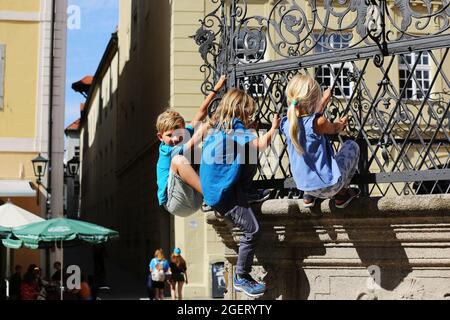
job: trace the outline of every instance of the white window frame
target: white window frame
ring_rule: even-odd
[[[262,74],[263,82],[261,85],[257,85],[253,84],[253,86],[258,87],[264,86],[262,87],[264,87],[262,92],[259,92],[258,89],[255,90],[253,96],[259,98],[264,97],[267,93],[267,81],[266,83],[267,76]],[[246,64],[259,62],[263,62],[267,61],[267,60],[266,56],[265,56],[261,59],[246,59],[246,57],[238,57],[241,55],[237,53],[237,57],[239,61]],[[250,88],[250,77],[246,77],[245,76],[243,85],[247,90],[248,92],[253,93],[253,92],[246,88]],[[243,49],[239,44],[240,43],[236,43],[235,51],[237,52],[238,50]],[[266,30],[262,30],[266,36],[266,47],[267,45],[267,32]],[[267,50],[266,49],[265,55],[268,55],[267,54]],[[265,86],[262,84],[266,84]]]
[[[5,63],[6,49],[6,45],[4,44],[0,44],[0,110],[1,112],[4,108],[5,84]]]
[[[351,62],[345,62],[342,72],[339,75],[336,80],[340,82],[342,89],[349,88],[349,94],[344,97],[350,98],[353,92],[353,84],[349,81],[348,86],[344,86],[344,79],[347,77],[345,69],[348,72],[353,72],[353,66]],[[350,41],[346,42],[342,40],[345,38],[340,35],[333,35],[332,39],[328,43],[332,48],[337,49],[342,49],[350,47]],[[325,69],[331,69],[327,66],[317,67],[322,69],[322,74],[319,79],[316,75],[316,80],[329,79],[330,86],[324,86],[323,81],[319,81],[324,89],[329,87],[330,88],[334,86],[334,81],[331,70],[330,70],[329,75],[325,76],[324,73]],[[324,44],[323,37],[328,35],[323,35],[317,43],[316,45],[315,52],[319,54],[332,51],[320,44]],[[341,68],[343,63],[337,63],[333,64],[329,64],[335,75]],[[340,95],[336,94],[336,90],[343,91],[337,86],[335,88],[334,96],[337,98],[344,98],[343,92]],[[335,36],[339,37],[339,41],[336,42]],[[317,75],[317,69],[316,72]],[[334,71],[337,70],[337,72]]]
[[[419,61],[416,67],[413,71],[415,73],[420,70],[422,77],[417,77],[417,73],[416,75],[417,81],[419,81],[426,94],[430,90],[431,78],[431,74],[430,57],[426,51],[421,54],[421,61]],[[418,57],[420,53],[412,52],[411,53],[403,54],[403,58],[399,55],[399,80],[400,90],[403,90],[404,84],[408,78],[408,74],[415,64]],[[425,97],[418,97],[423,94],[418,87],[417,83],[412,76],[410,80],[411,86],[407,86],[407,87],[401,99],[406,100],[414,100],[421,101]],[[423,64],[423,58],[427,56],[428,64]],[[401,71],[405,71],[405,76],[403,77],[400,75]],[[428,83],[428,88],[424,88],[425,81],[429,82]],[[428,78],[424,77],[425,72],[428,72]],[[411,96],[408,95],[408,90],[413,92]],[[404,81],[403,85],[402,86],[401,81]],[[407,61],[409,56],[410,62]]]
[[[266,81],[267,77],[268,76],[264,75],[259,76],[263,78],[263,79],[261,84],[250,84],[250,77],[245,77],[244,80],[244,88],[246,88],[249,94],[250,93],[253,97],[257,97],[259,98],[263,97],[267,94],[267,90],[266,85],[267,87],[267,83]],[[252,86],[253,86],[255,90],[253,91],[252,92],[249,88]],[[263,88],[263,91],[261,92],[257,89],[259,88]]]

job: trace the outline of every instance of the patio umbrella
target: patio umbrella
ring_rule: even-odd
[[[44,221],[44,219],[15,205],[9,201],[0,207],[0,238],[3,238],[9,235],[11,229],[33,223]],[[9,278],[10,264],[10,249],[11,248],[7,247],[6,260],[6,272],[5,276],[7,280]],[[1,228],[4,228],[3,232]],[[9,294],[7,291],[7,297]]]
[[[0,239],[7,237],[10,233],[11,235],[11,229],[9,228],[5,228],[0,226]]]
[[[13,204],[9,202],[0,207],[0,227],[10,228],[14,228],[22,226],[33,223],[44,221],[44,219]]]
[[[63,218],[56,218],[12,229],[12,234],[17,240],[12,237],[2,241],[6,247],[14,248],[27,247],[25,248],[36,249],[51,246],[57,247],[59,243],[62,251],[64,244],[71,245],[77,245],[84,242],[90,244],[98,244],[103,243],[111,239],[118,238],[118,232],[91,223]],[[62,284],[63,282],[63,272],[61,272],[61,301],[63,298]],[[63,267],[63,251],[61,262]]]

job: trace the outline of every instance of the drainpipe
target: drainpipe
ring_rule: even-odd
[[[53,147],[52,149],[53,137],[53,106],[54,98],[53,100],[54,90],[54,44],[56,20],[56,0],[52,0],[51,7],[52,16],[51,19],[50,54],[50,66],[49,97],[49,111],[48,152],[48,161],[49,159],[48,168],[47,197],[46,206],[46,219],[52,219],[51,204],[52,180],[52,155]],[[46,248],[46,273],[47,277],[50,277],[50,250]]]
[[[50,57],[50,73],[49,96],[49,132],[48,153],[49,157],[48,186],[48,194],[51,198],[52,182],[52,152],[53,150],[52,146],[53,140],[53,111],[54,79],[54,40],[55,36],[56,16],[56,0],[52,0],[52,7],[51,30]],[[47,210],[47,219],[52,218],[52,213]]]

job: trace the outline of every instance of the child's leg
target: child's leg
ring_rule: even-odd
[[[360,149],[357,143],[353,141],[346,141],[339,152],[336,154],[335,158],[341,173],[343,188],[347,188],[349,186],[352,179],[356,172],[358,165],[360,154]]]
[[[260,232],[260,228],[252,209],[240,206],[237,206],[225,215],[227,217],[232,221],[235,226],[241,229],[244,233],[240,241],[236,273],[241,276],[246,275],[251,273],[252,266],[258,239]]]
[[[178,292],[178,300],[183,300],[183,288],[184,282],[177,282],[178,286],[177,288]]]
[[[171,170],[178,175],[181,179],[198,192],[202,194],[202,190],[198,173],[194,170],[189,161],[184,156],[178,155],[173,158],[171,164]]]
[[[172,300],[177,300],[176,291],[176,282],[172,281],[170,281],[170,285],[171,293]]]
[[[249,191],[250,191],[254,176],[256,175],[257,171],[257,165],[256,165],[244,164],[246,165],[242,165],[242,170],[240,175],[239,182],[240,187],[246,195]]]

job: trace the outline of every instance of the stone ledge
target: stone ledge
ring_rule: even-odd
[[[327,200],[320,203],[312,210],[303,208],[302,200],[270,200],[253,208],[261,227],[261,236],[255,258],[253,276],[268,283],[268,290],[262,299],[351,299],[360,298],[360,293],[374,293],[365,289],[365,285],[373,267],[380,271],[381,284],[374,294],[380,299],[401,299],[412,296],[416,299],[441,298],[447,297],[450,284],[450,195],[425,195],[423,196],[403,196],[379,198],[363,198],[355,200],[346,210],[336,209],[332,201]],[[228,272],[228,284],[231,283],[238,252],[238,245],[242,232],[232,226],[230,221],[216,217],[213,212],[207,214],[207,222],[213,226],[225,245],[226,268]],[[235,292],[229,284],[228,299],[246,299],[243,295]],[[411,289],[410,283],[420,283],[420,287]]]
[[[377,198],[364,198],[356,199],[347,209],[337,209],[332,200],[326,200],[319,202],[313,209],[307,209],[303,207],[302,200],[288,199],[269,200],[260,205],[252,207],[257,215],[262,215],[268,218],[273,217],[306,218],[332,218],[355,217],[382,217],[394,215],[411,216],[450,215],[450,194],[443,195],[396,196]],[[207,217],[208,223],[213,224],[221,220],[212,212],[208,212]]]
[[[449,214],[450,206],[450,193],[443,195],[393,196],[378,198],[365,198],[355,199],[353,203],[346,209],[337,209],[332,200],[325,200],[312,209],[307,209],[303,207],[302,200],[289,200],[285,199],[277,200],[270,200],[263,203],[260,210],[263,215],[294,215],[299,214],[307,216],[314,215],[358,216],[377,215],[388,215],[395,214],[410,215]]]

